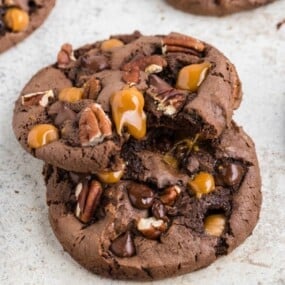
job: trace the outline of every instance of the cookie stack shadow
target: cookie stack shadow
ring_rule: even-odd
[[[242,97],[241,83],[234,65],[219,51],[212,46],[189,36],[173,33],[163,36],[144,36],[137,31],[129,35],[117,35],[74,50],[70,44],[64,44],[58,54],[56,63],[41,70],[26,85],[15,104],[13,126],[16,137],[25,150],[45,162],[43,173],[47,188],[47,204],[49,208],[49,219],[55,235],[64,248],[77,262],[94,273],[117,279],[152,280],[184,274],[208,266],[220,256],[229,253],[246,239],[252,232],[258,220],[261,202],[261,184],[258,164],[253,141],[232,119],[234,109],[239,107]]]

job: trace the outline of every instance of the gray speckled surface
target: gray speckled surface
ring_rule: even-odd
[[[86,43],[107,37],[111,34],[130,32],[138,28],[145,34],[167,33],[171,31],[184,32],[198,37],[211,43],[222,50],[236,65],[243,83],[244,99],[240,109],[235,113],[235,119],[255,139],[263,178],[263,204],[260,221],[252,236],[229,256],[223,257],[206,269],[176,278],[155,282],[155,284],[212,284],[285,284],[285,212],[284,208],[285,202],[285,107],[285,24],[278,32],[275,25],[285,17],[285,0],[281,0],[260,9],[223,18],[210,18],[194,16],[179,12],[166,5],[162,0],[120,0],[114,1],[58,0],[56,7],[44,25],[24,42],[0,56],[0,190],[1,194],[0,211],[0,284],[125,284],[125,282],[112,281],[95,276],[80,267],[63,250],[55,238],[48,223],[45,201],[45,189],[41,175],[42,162],[36,160],[23,151],[15,139],[11,127],[13,104],[23,86],[38,69],[53,62],[60,46],[64,42],[70,42],[76,47]]]

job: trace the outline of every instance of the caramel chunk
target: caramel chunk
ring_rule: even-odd
[[[131,87],[117,92],[112,96],[110,102],[111,104],[113,120],[114,120],[117,132],[120,135],[122,135],[123,126],[127,128],[128,133],[138,140],[144,137],[146,133],[146,117],[145,113],[143,109],[144,105],[144,98],[142,93],[135,87]]]
[[[8,28],[12,30],[12,32],[21,32],[27,29],[27,28],[29,24],[29,17],[28,13],[21,9],[17,8],[9,8],[5,14],[4,17],[4,22]]]
[[[111,171],[101,172],[97,173],[97,175],[100,181],[107,184],[113,184],[119,182],[122,176],[123,176],[125,166],[123,168],[117,171]]]
[[[110,51],[111,49],[123,46],[124,44],[123,42],[117,39],[108,39],[110,40],[103,41],[101,45],[101,50],[104,51]]]
[[[200,64],[193,64],[186,66],[180,70],[178,76],[176,84],[176,88],[181,89],[188,90],[192,92],[196,92],[199,87],[204,80],[206,76],[206,74],[211,65],[209,62],[204,62]]]
[[[204,222],[204,229],[206,233],[206,234],[216,236],[218,237],[221,236],[225,228],[226,221],[226,217],[224,215],[220,214],[217,214],[213,215],[207,216]]]
[[[32,148],[38,148],[43,146],[56,140],[59,138],[58,131],[56,127],[50,124],[40,124],[35,126],[34,126],[30,131],[28,135],[28,145]]]
[[[194,179],[189,181],[188,184],[192,190],[196,193],[197,198],[201,198],[203,194],[207,194],[211,192],[215,189],[215,183],[214,178],[210,173],[204,172],[199,172],[194,178]]]
[[[83,88],[72,87],[68,87],[61,90],[59,94],[59,100],[62,101],[73,103],[74,102],[81,100],[83,96]]]

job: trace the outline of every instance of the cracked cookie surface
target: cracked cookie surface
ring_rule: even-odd
[[[261,184],[258,165],[253,142],[233,121],[218,139],[202,141],[196,138],[174,140],[172,131],[158,130],[143,142],[133,139],[129,140],[124,150],[125,167],[119,178],[114,180],[110,173],[105,175],[76,173],[60,169],[50,165],[45,165],[44,174],[47,187],[47,203],[49,207],[49,219],[54,232],[64,249],[80,264],[94,273],[117,279],[150,280],[165,278],[190,272],[209,265],[220,256],[230,252],[240,244],[250,235],[258,220],[261,203]],[[157,143],[158,136],[161,144]]]
[[[193,0],[166,0],[168,3],[176,8],[186,12],[203,15],[210,15],[221,16],[247,10],[253,9],[270,3],[275,0],[199,0],[201,1]]]
[[[124,145],[132,138],[143,141],[157,128],[164,128],[170,131],[175,130],[188,136],[199,133],[200,137],[206,139],[218,137],[231,121],[233,110],[239,106],[241,99],[241,84],[234,66],[223,54],[210,45],[188,36],[174,33],[164,36],[143,36],[138,31],[132,34],[113,36],[107,40],[98,42],[73,50],[70,44],[63,45],[58,55],[56,63],[39,71],[25,87],[15,105],[13,121],[14,132],[22,146],[36,157],[56,166],[70,171],[85,172],[111,171],[120,170]]]
[[[42,24],[47,17],[51,11],[55,4],[55,0],[34,0],[30,1],[26,0],[0,0],[0,53],[3,52],[23,40]]]

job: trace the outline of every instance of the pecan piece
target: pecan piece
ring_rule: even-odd
[[[83,98],[91,99],[96,100],[100,91],[101,91],[101,85],[100,81],[96,78],[95,77],[91,77],[83,86]]]
[[[137,228],[145,237],[150,239],[154,239],[158,238],[161,234],[167,230],[167,223],[161,219],[157,219],[154,217],[151,217],[147,218],[140,218],[137,224]]]
[[[170,186],[164,190],[164,191],[160,197],[161,202],[164,204],[171,206],[175,203],[181,192],[181,188],[179,186],[175,185],[171,186]]]
[[[131,86],[139,83],[140,81],[140,71],[138,67],[133,67],[133,68],[127,71],[124,71],[122,76],[122,80],[126,83]]]
[[[92,146],[97,144],[103,141],[105,137],[111,136],[112,132],[112,128],[111,121],[102,108],[99,104],[94,103],[90,106],[84,109],[81,115],[79,122],[79,135],[80,141],[82,146]]]
[[[60,68],[66,68],[71,61],[76,61],[75,57],[74,56],[72,45],[68,43],[66,43],[61,46],[61,50],[58,52],[57,59],[57,66]]]
[[[101,196],[102,192],[102,188],[101,184],[97,181],[93,180],[89,183],[87,180],[83,182],[78,184],[75,191],[75,195],[76,197],[77,203],[75,211],[75,215],[81,222],[86,223],[90,222],[92,218],[99,203]]]
[[[185,103],[187,98],[188,92],[184,90],[179,90],[174,88],[166,82],[157,76],[155,75],[151,75],[150,78],[150,83],[151,87],[147,90],[147,92],[156,102],[157,106],[157,110],[161,111],[166,115],[170,116],[174,115],[179,112]]]
[[[204,44],[200,41],[196,39],[189,36],[182,35],[178,33],[172,33],[162,39],[162,48],[163,54],[170,52],[179,52],[192,53],[195,55],[200,55],[200,53],[204,52],[205,48],[206,48]]]
[[[142,71],[145,71],[148,67],[152,65],[159,66],[161,67],[161,70],[165,67],[167,66],[167,62],[162,56],[156,55],[152,55],[150,56],[140,57],[129,62],[125,64],[122,68],[123,71],[127,71],[137,68]]]
[[[27,106],[32,106],[39,105],[43,107],[46,107],[48,104],[50,99],[53,98],[54,98],[54,94],[53,90],[46,90],[48,91],[44,91],[32,93],[22,95],[21,99],[22,105]]]

